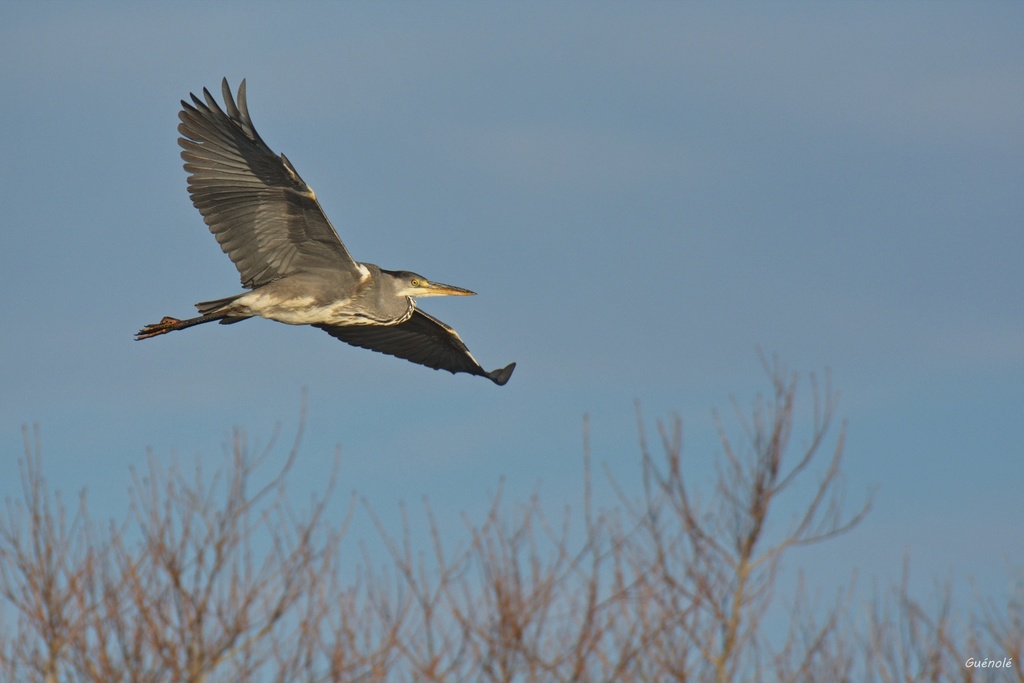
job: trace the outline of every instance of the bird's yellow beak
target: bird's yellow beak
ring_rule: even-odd
[[[436,282],[425,281],[420,285],[420,289],[414,296],[422,297],[429,296],[471,296],[477,293],[463,288]]]

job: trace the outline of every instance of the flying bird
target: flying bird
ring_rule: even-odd
[[[473,291],[435,282],[410,271],[385,269],[353,259],[323,211],[312,188],[304,182],[285,155],[274,153],[256,132],[248,112],[244,79],[234,100],[226,78],[222,82],[224,110],[205,87],[202,100],[191,93],[191,104],[183,100],[178,129],[190,197],[217,241],[239,271],[244,293],[195,304],[200,316],[186,319],[164,317],[160,322],[143,327],[135,336],[138,341],[212,321],[227,325],[256,316],[294,325],[311,325],[348,344],[395,356],[427,367],[482,376],[501,386],[509,380],[516,363],[489,372],[482,368],[453,328],[417,308],[416,297],[474,295]]]

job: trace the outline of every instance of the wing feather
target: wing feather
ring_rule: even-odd
[[[202,100],[193,94],[192,103],[182,102],[179,127],[181,154],[188,176],[188,189],[194,205],[238,270],[244,288],[256,287],[300,269],[323,268],[358,271],[358,267],[320,207],[313,191],[301,178],[285,156],[275,154],[256,132],[248,113],[244,79],[238,89],[237,105],[225,78],[222,82],[223,110],[207,89]]]
[[[363,325],[341,326],[321,324],[314,325],[336,338],[349,344],[405,359],[435,369],[442,369],[454,373],[462,372],[489,378],[498,385],[505,385],[515,367],[515,363],[494,371],[485,371],[472,355],[457,333],[450,326],[416,308],[409,320],[395,325]]]

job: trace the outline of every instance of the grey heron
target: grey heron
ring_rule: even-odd
[[[190,197],[223,250],[236,265],[245,293],[195,304],[200,316],[184,319],[169,317],[140,329],[136,341],[214,321],[227,325],[256,316],[294,325],[312,325],[349,344],[401,358],[432,368],[487,377],[497,385],[505,385],[517,364],[491,371],[483,370],[454,329],[417,308],[416,297],[474,295],[469,290],[432,281],[411,271],[383,269],[374,264],[355,261],[320,207],[314,191],[304,182],[285,155],[274,153],[255,130],[247,108],[245,80],[239,86],[236,103],[226,79],[222,80],[223,110],[205,87],[203,100],[191,93],[191,104],[183,100],[178,129]]]

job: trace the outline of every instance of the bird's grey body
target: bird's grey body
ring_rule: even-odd
[[[365,274],[358,277],[347,271],[327,271],[320,273],[299,272],[283,276],[248,292],[229,298],[197,304],[201,313],[222,312],[233,318],[261,317],[293,325],[308,325],[318,323],[338,325],[384,324],[397,324],[408,319],[415,307],[412,298],[383,295],[383,287],[369,287],[369,283],[381,280],[379,267],[371,264],[362,264]]]
[[[315,193],[301,178],[285,156],[275,154],[256,133],[247,110],[244,80],[239,87],[237,105],[225,80],[221,83],[226,112],[204,88],[204,101],[193,95],[191,104],[182,101],[179,130],[190,196],[223,250],[237,266],[245,293],[197,304],[200,316],[184,320],[168,317],[139,331],[136,339],[144,339],[215,320],[225,325],[256,316],[294,325],[313,325],[348,343],[403,358],[433,368],[485,376],[501,386],[507,382],[516,364],[490,372],[482,369],[452,328],[417,309],[414,297],[474,294],[469,290],[430,281],[409,271],[392,271],[354,260],[319,206]]]

